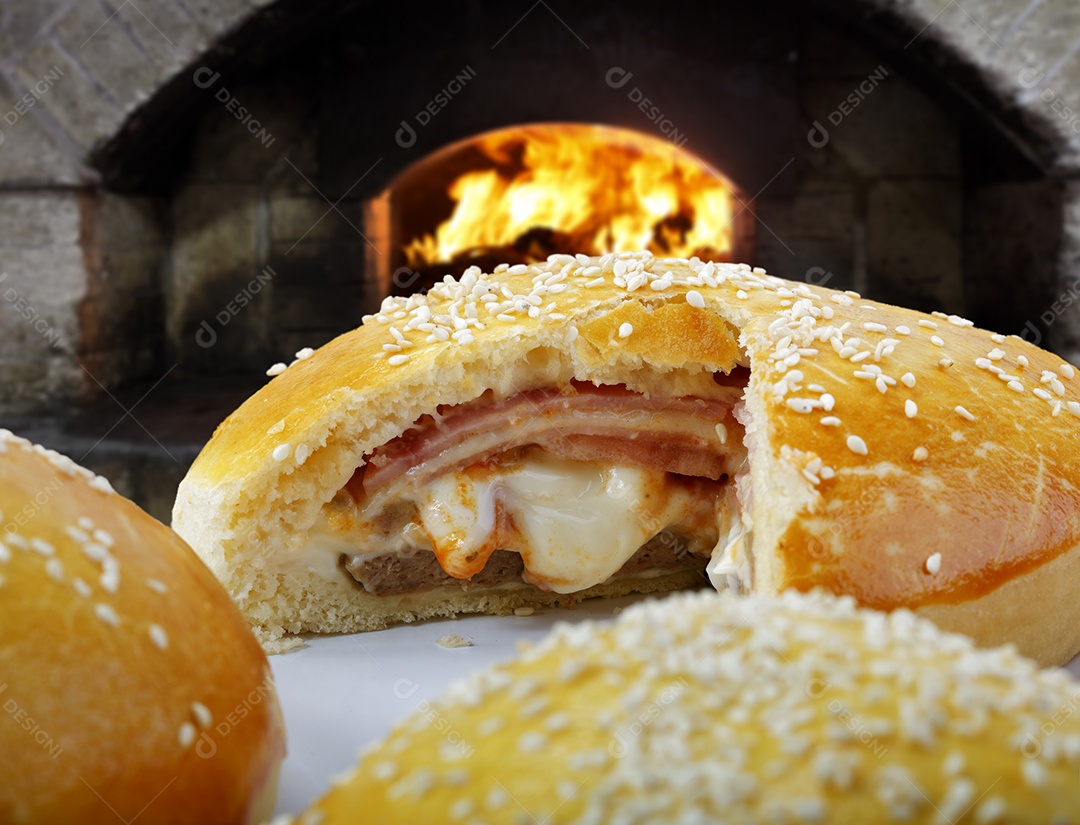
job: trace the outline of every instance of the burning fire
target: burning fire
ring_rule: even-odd
[[[733,187],[688,153],[662,140],[619,129],[593,125],[541,124],[496,131],[481,136],[472,143],[486,161],[483,167],[459,175],[446,190],[455,204],[451,216],[430,233],[411,240],[404,249],[409,265],[417,268],[493,255],[504,260],[538,260],[553,252],[597,254],[644,249],[661,256],[725,259],[732,249]]]

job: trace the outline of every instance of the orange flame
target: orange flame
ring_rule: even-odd
[[[532,230],[552,230],[561,236],[561,251],[591,254],[646,249],[663,256],[725,258],[731,251],[733,187],[690,154],[665,141],[621,129],[593,125],[541,124],[495,131],[478,137],[473,144],[491,165],[461,174],[447,189],[455,204],[452,214],[431,233],[415,238],[403,248],[412,267],[452,261],[464,253],[510,246]]]

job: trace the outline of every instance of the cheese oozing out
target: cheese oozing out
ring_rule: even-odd
[[[513,549],[522,556],[527,582],[558,593],[572,593],[600,584],[615,574],[638,549],[661,530],[684,522],[700,508],[689,490],[668,481],[666,474],[635,467],[565,460],[535,450],[528,458],[491,471],[460,470],[429,482],[416,497],[418,518],[444,571],[462,579],[478,573],[494,549]],[[512,530],[496,530],[499,508],[507,515]]]

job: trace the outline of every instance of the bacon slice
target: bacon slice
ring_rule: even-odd
[[[486,460],[515,447],[537,445],[561,458],[611,462],[718,480],[737,471],[745,453],[740,446],[725,444],[715,425],[737,432],[731,410],[743,391],[737,387],[717,387],[717,398],[644,396],[620,386],[597,386],[574,383],[568,390],[544,389],[527,391],[495,403],[483,398],[423,417],[412,429],[373,452],[348,487],[357,500],[402,482],[416,484],[461,467]]]

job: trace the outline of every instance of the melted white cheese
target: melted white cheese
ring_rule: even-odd
[[[748,509],[741,506],[737,491],[738,479],[735,484],[728,484],[717,500],[717,523],[719,538],[706,571],[711,583],[719,591],[729,589],[738,594],[746,592],[752,587],[749,558],[751,549],[752,525]]]
[[[606,581],[644,544],[663,528],[677,522],[687,507],[686,495],[676,487],[656,484],[664,474],[643,469],[566,460],[540,454],[498,473],[477,475],[462,470],[428,483],[416,497],[421,524],[430,537],[446,572],[464,574],[479,554],[495,549],[491,544],[498,501],[516,526],[525,546],[511,548],[522,554],[527,582],[558,593],[576,592]]]

